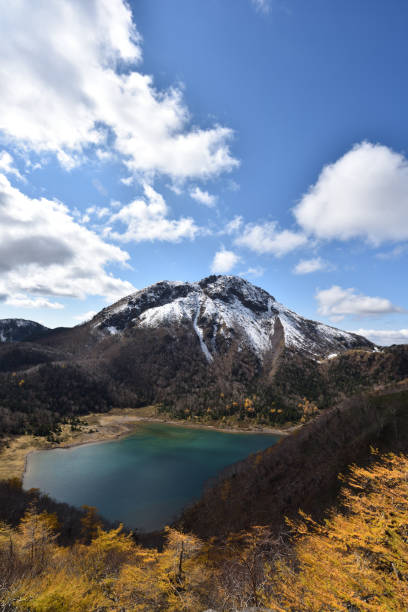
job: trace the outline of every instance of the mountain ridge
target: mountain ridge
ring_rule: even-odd
[[[7,318],[5,319],[0,319],[0,343],[14,342],[27,341],[36,339],[50,331],[49,328],[37,322],[30,320],[18,318]]]
[[[55,336],[60,330],[66,332],[85,327],[98,339],[124,333],[129,329],[137,327],[149,329],[188,325],[192,327],[198,339],[201,351],[207,362],[211,363],[217,354],[224,352],[237,340],[241,348],[249,349],[261,361],[267,352],[274,349],[275,326],[282,325],[285,347],[306,352],[313,357],[326,357],[331,354],[358,347],[375,350],[375,345],[364,337],[312,320],[302,317],[279,302],[265,290],[237,276],[223,275],[213,275],[196,282],[170,281],[160,281],[126,296],[98,312],[90,321],[72,328],[59,328],[52,330],[32,321],[20,319],[0,319],[0,342],[28,341],[43,336]]]
[[[92,328],[105,334],[114,335],[121,333],[128,327],[141,327],[152,328],[191,323],[198,338],[202,352],[209,363],[224,345],[230,346],[233,339],[239,339],[241,347],[249,348],[259,358],[274,347],[272,341],[277,320],[283,325],[285,346],[319,357],[326,357],[331,353],[361,347],[374,349],[374,344],[361,336],[302,317],[279,302],[266,291],[237,276],[217,276],[213,275],[194,283],[178,281],[161,281],[127,296],[100,311],[89,323]]]

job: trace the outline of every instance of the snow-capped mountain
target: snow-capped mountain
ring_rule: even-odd
[[[32,340],[36,339],[48,331],[48,328],[36,322],[23,319],[0,319],[0,343],[18,342]]]
[[[199,341],[202,353],[209,362],[233,342],[238,343],[238,347],[249,349],[260,359],[283,340],[286,347],[292,348],[316,357],[324,357],[359,347],[370,349],[375,346],[363,337],[303,318],[287,308],[264,290],[239,277],[233,276],[210,276],[196,283],[162,281],[129,295],[101,311],[89,324],[93,331],[108,335],[120,334],[133,327],[152,328],[184,326],[191,326]]]

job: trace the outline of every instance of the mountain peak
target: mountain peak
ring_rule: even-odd
[[[278,343],[277,330],[281,325],[285,346],[307,353],[315,357],[323,357],[358,346],[372,348],[372,343],[362,337],[301,317],[278,302],[265,290],[238,276],[222,275],[211,275],[197,282],[161,281],[136,292],[103,310],[92,320],[91,325],[94,330],[103,334],[113,335],[124,333],[132,327],[176,329],[180,325],[192,328],[197,335],[203,355],[209,363],[219,353],[225,351],[232,342],[251,351],[260,359]]]
[[[48,328],[36,322],[29,320],[15,318],[17,319],[6,318],[8,319],[0,319],[0,343],[18,342],[23,341],[34,340],[36,339],[48,331]]]

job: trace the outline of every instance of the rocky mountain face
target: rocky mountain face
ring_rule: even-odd
[[[0,343],[4,343],[32,341],[46,334],[49,330],[48,328],[36,322],[23,319],[0,319]]]
[[[264,290],[239,277],[233,276],[210,276],[196,283],[162,281],[124,298],[97,314],[90,323],[91,329],[104,335],[119,335],[132,328],[167,329],[182,327],[193,329],[197,337],[201,351],[207,362],[211,363],[217,355],[224,353],[235,342],[240,349],[250,350],[260,361],[283,340],[284,346],[314,357],[323,358],[353,348],[373,349],[374,345],[363,337],[303,318],[287,308]]]

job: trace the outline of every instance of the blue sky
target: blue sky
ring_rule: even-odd
[[[11,4],[1,0],[0,41],[0,317],[26,317],[53,326],[75,324],[120,297],[161,279],[197,280],[213,272],[243,275],[298,313],[353,331],[360,330],[379,343],[408,342],[408,301],[405,281],[408,251],[408,207],[407,36],[408,6],[405,1],[249,0],[86,0],[19,0]]]

